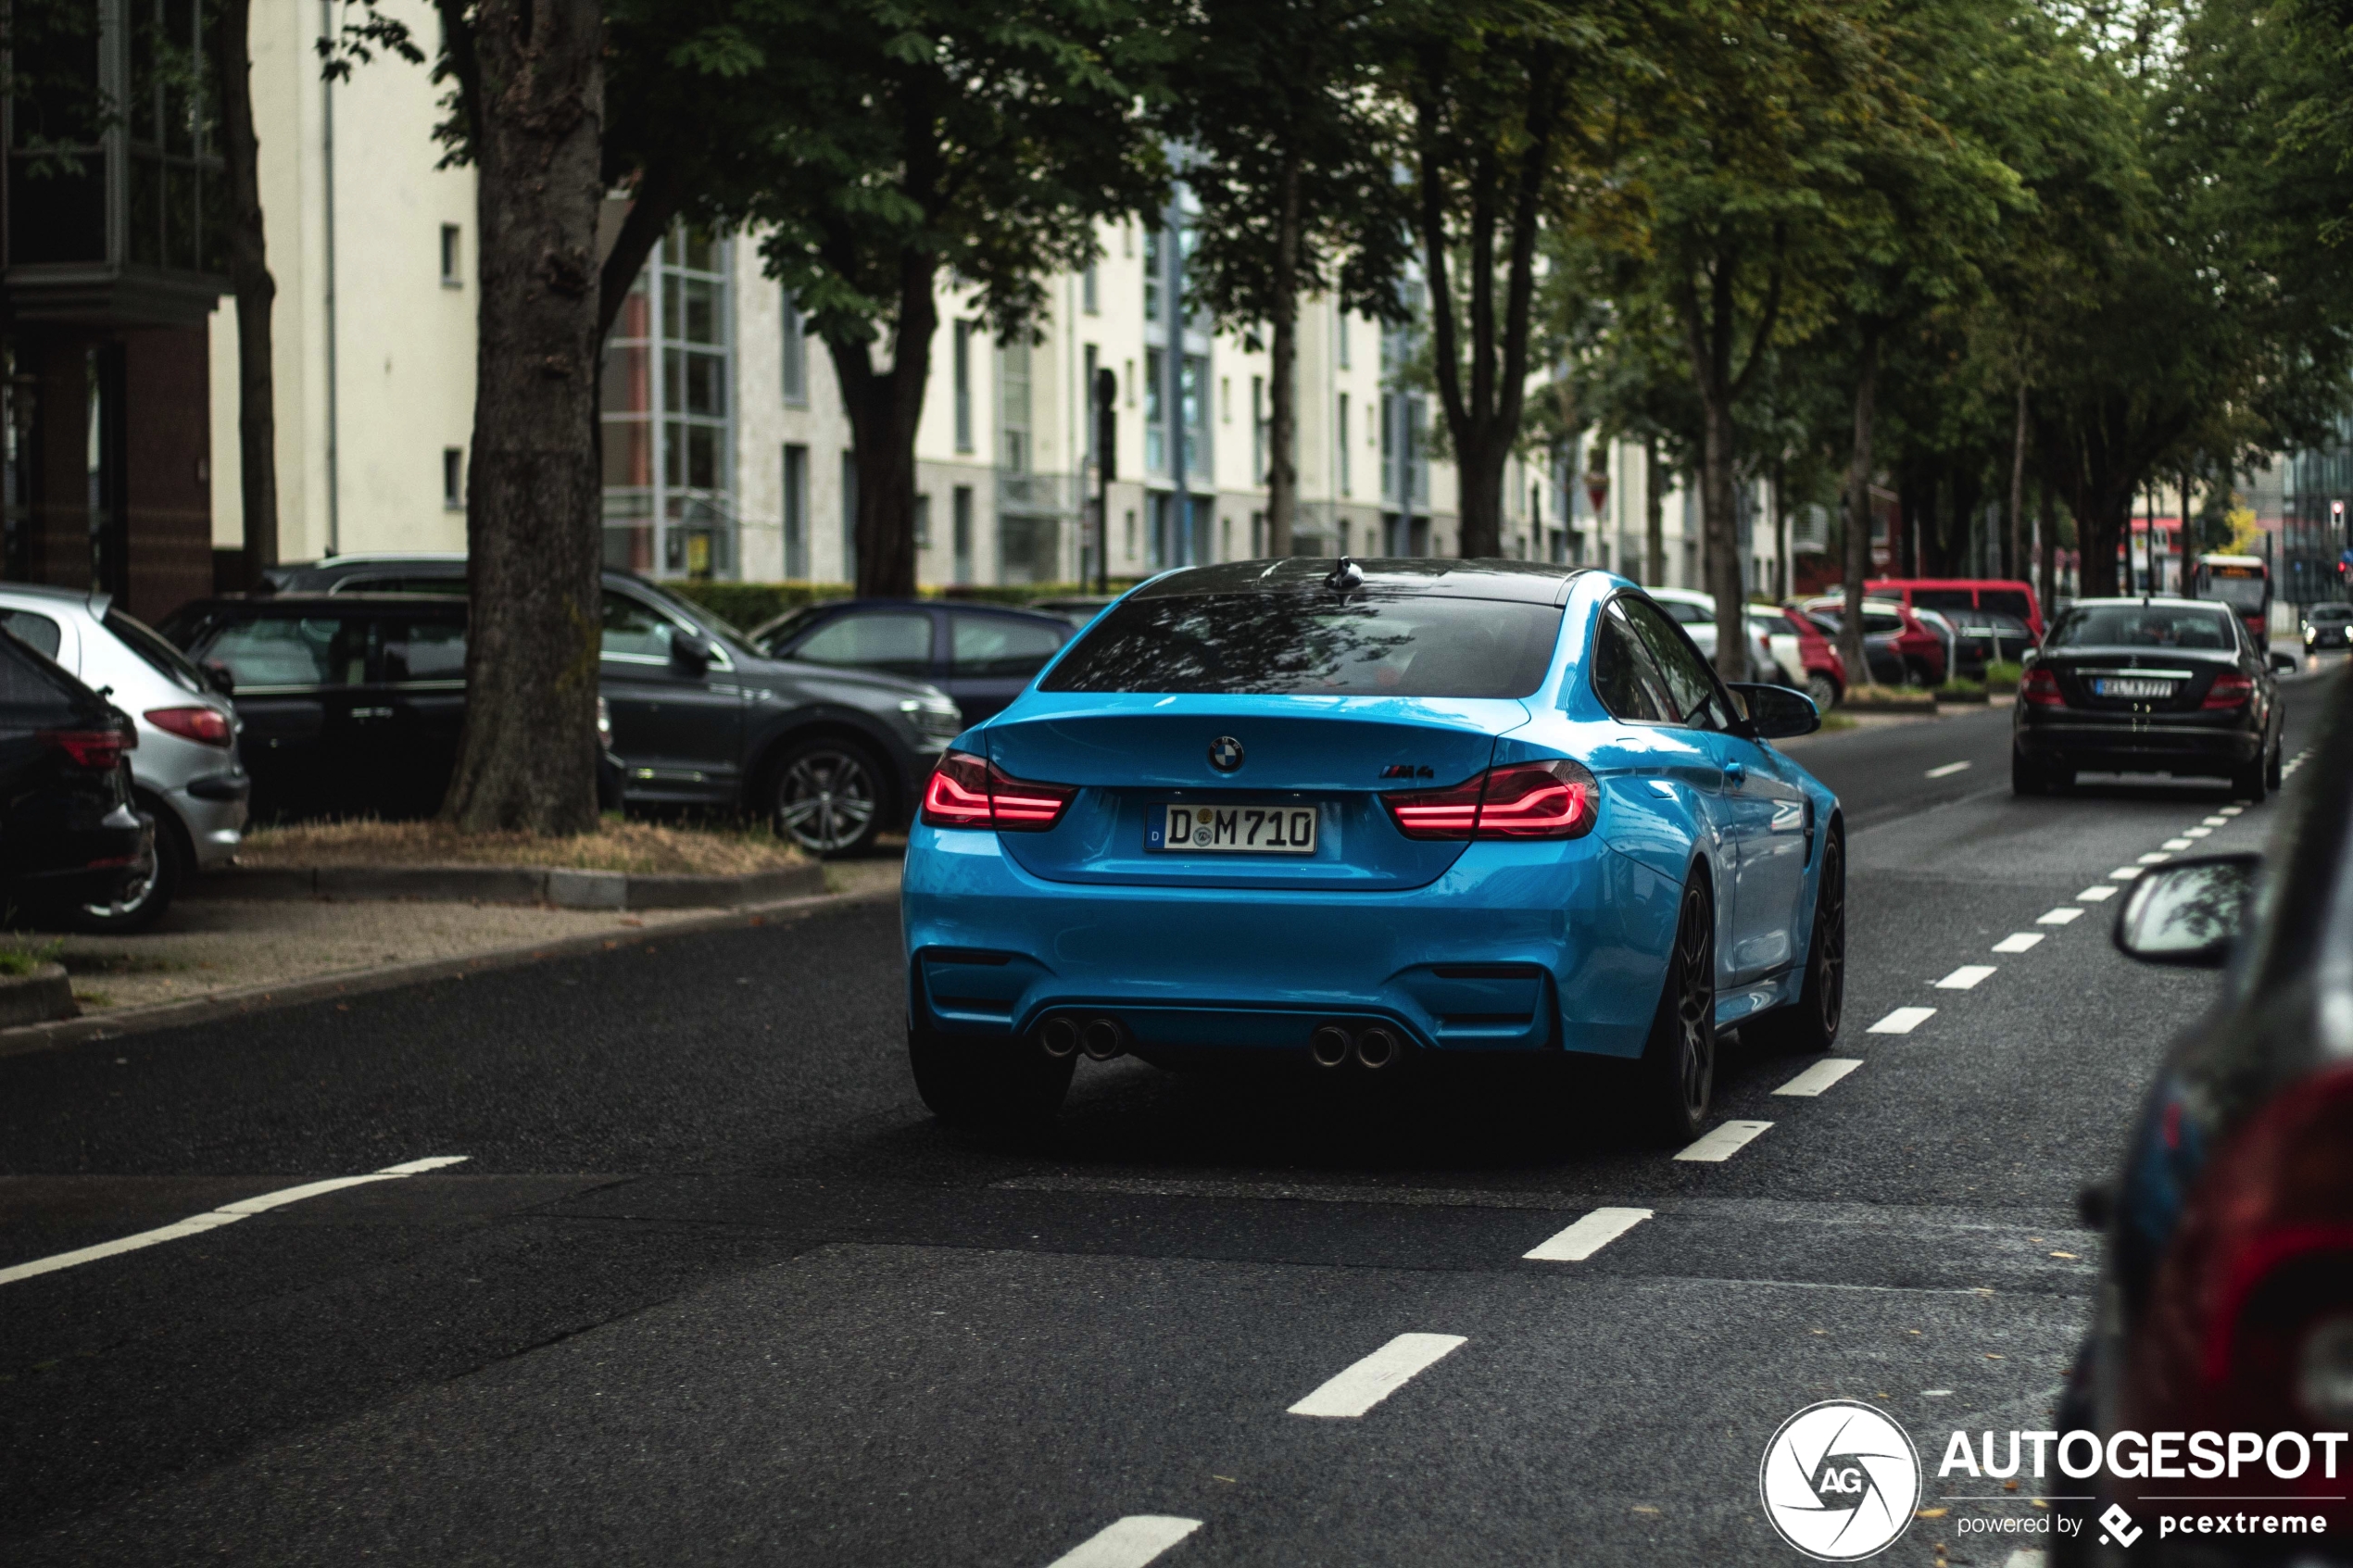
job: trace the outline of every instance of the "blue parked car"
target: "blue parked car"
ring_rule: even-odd
[[[1676,622],[1633,583],[1604,571],[1507,561],[1290,559],[1177,570],[1140,585],[1106,611],[998,716],[960,734],[930,779],[907,855],[903,889],[912,1065],[923,1098],[944,1120],[1002,1124],[1038,1121],[1059,1107],[1079,1051],[1100,1060],[1129,1052],[1161,1066],[1284,1056],[1336,1074],[1391,1072],[1413,1057],[1577,1055],[1622,1062],[1637,1111],[1659,1137],[1689,1139],[1706,1123],[1719,1028],[1774,1033],[1797,1048],[1827,1049],[1840,1027],[1844,948],[1843,829],[1836,797],[1768,743],[1818,727],[1813,704],[1785,687],[1722,684]]]

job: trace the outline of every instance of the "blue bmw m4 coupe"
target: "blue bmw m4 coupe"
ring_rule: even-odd
[[[1396,1072],[1416,1058],[1572,1056],[1615,1061],[1631,1110],[1660,1138],[1691,1138],[1707,1120],[1719,1029],[1773,1033],[1793,1049],[1827,1049],[1840,1027],[1844,946],[1843,827],[1836,797],[1770,743],[1819,726],[1810,701],[1780,686],[1722,684],[1680,626],[1633,583],[1604,571],[1508,561],[1290,559],[1177,570],[1149,581],[1107,608],[1007,709],[957,738],[929,780],[906,859],[903,891],[912,1069],[924,1099],[944,1120],[1011,1125],[1051,1116],[1077,1056],[1135,1055],[1158,1065],[1284,1057],[1338,1075]]]

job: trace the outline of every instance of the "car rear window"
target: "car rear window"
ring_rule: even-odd
[[[1432,596],[1361,596],[1343,601],[1326,595],[1259,593],[1156,596],[1125,600],[1098,621],[1040,684],[1045,692],[1377,696],[1479,698],[1528,696],[1541,684],[1558,634],[1562,610],[1552,605]]]
[[[2353,607],[2342,605],[2315,605],[2307,611],[2308,619],[2315,622],[2333,622],[2353,620]]]
[[[0,610],[0,625],[47,658],[55,659],[62,644],[62,628],[57,621],[33,612],[16,609]]]
[[[103,625],[139,658],[170,680],[192,692],[202,693],[207,689],[200,672],[182,653],[153,629],[120,609],[108,608],[103,619]]]
[[[1984,589],[1978,592],[1980,608],[2014,618],[2022,624],[2029,621],[2032,608],[2028,596],[2024,591],[2005,589]]]
[[[356,685],[367,682],[365,621],[332,616],[271,616],[232,623],[222,628],[205,651],[205,658],[225,665],[241,693],[258,689]]]
[[[1040,671],[1069,637],[1068,627],[1006,616],[950,612],[951,674],[971,678],[1026,678]]]
[[[2226,651],[2236,647],[2229,619],[2217,610],[2175,604],[2140,604],[2071,608],[2054,629],[2049,641],[2052,647],[2120,646]]]
[[[1919,588],[1911,591],[1910,598],[1913,608],[1948,609],[1976,608],[1977,596],[1973,590],[1963,588]]]

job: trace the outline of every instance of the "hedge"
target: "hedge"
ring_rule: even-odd
[[[661,587],[734,626],[748,632],[798,606],[854,596],[854,588],[849,583],[805,582],[752,583],[711,580],[663,581]],[[1022,606],[1041,598],[1092,595],[1093,584],[1071,583],[1016,585],[959,585],[922,590],[922,596]],[[1124,592],[1133,581],[1114,580],[1111,592]]]

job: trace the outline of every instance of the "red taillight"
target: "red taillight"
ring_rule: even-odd
[[[98,771],[109,771],[121,764],[125,753],[136,746],[135,734],[128,730],[105,729],[47,732],[39,737],[63,749],[76,765]]]
[[[2250,679],[2234,671],[2225,671],[2215,678],[2201,705],[2204,709],[2226,709],[2245,706],[2253,696],[2254,684]]]
[[[211,746],[228,746],[233,738],[231,721],[218,710],[205,707],[186,707],[147,710],[143,716],[157,728],[189,740]]]
[[[940,827],[994,828],[1000,831],[1039,832],[1052,828],[1077,792],[1076,787],[1013,779],[981,757],[953,750],[944,756],[926,785],[921,813],[925,824]]]
[[[2031,705],[2045,707],[2065,706],[2065,699],[2054,671],[2047,668],[2038,666],[2025,672],[2019,689],[2019,699]]]
[[[1493,767],[1463,784],[1442,789],[1383,795],[1382,799],[1402,834],[1421,840],[1567,839],[1581,836],[1592,829],[1598,813],[1598,788],[1591,773],[1579,764],[1566,759]]]

